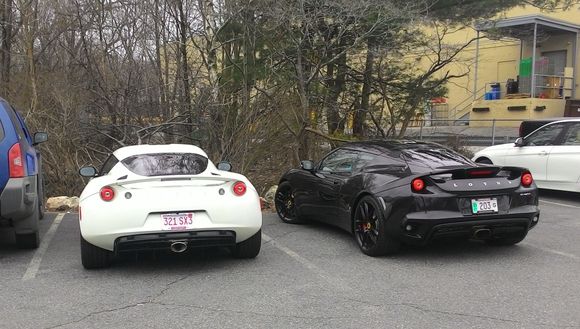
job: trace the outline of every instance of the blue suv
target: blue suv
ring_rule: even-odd
[[[0,98],[0,226],[8,225],[14,228],[16,243],[19,248],[28,249],[37,248],[40,242],[38,227],[38,221],[43,215],[43,188],[40,153],[34,147],[47,140],[48,135],[42,131],[31,136],[22,118],[4,99]]]

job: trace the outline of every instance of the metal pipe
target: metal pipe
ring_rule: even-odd
[[[577,64],[579,60],[577,57],[578,52],[577,47],[578,42],[579,34],[577,31],[574,39],[572,53],[573,51],[572,58],[573,60],[572,65],[573,69],[572,76],[572,84],[571,86],[572,90],[571,95],[573,100],[574,99],[576,98],[576,75],[578,74],[577,69]],[[565,93],[563,88],[563,98],[565,98]],[[565,86],[565,81],[564,84]]]
[[[187,250],[187,242],[185,241],[174,241],[170,246],[171,251],[175,253],[181,253]]]
[[[531,82],[531,97],[534,98],[535,96],[536,83],[535,78],[535,69],[536,57],[537,37],[537,23],[534,23],[534,33],[533,40],[532,61]]]
[[[493,119],[492,124],[492,146],[495,145],[495,136],[496,130],[495,132],[496,123],[496,119]]]
[[[476,46],[476,50],[474,68],[475,72],[474,73],[474,80],[473,99],[474,101],[477,100],[477,92],[478,68],[479,51],[480,41],[480,32],[478,29],[477,33]]]

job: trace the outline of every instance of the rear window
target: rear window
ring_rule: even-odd
[[[407,149],[402,151],[402,155],[410,167],[412,172],[426,172],[437,169],[442,169],[460,166],[475,166],[476,164],[469,159],[451,150],[443,148],[417,148],[415,149]]]
[[[208,159],[198,154],[186,153],[159,153],[155,154],[142,154],[129,157],[120,162],[132,172],[139,175],[146,176],[183,175],[196,175],[201,173],[206,170],[208,163]]]

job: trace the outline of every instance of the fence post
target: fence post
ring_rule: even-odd
[[[496,119],[493,119],[492,124],[492,146],[495,145],[495,138],[496,130],[495,132],[496,124]]]
[[[421,121],[420,127],[419,140],[422,140],[422,135],[424,123],[424,121]]]

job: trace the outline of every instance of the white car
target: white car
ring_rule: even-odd
[[[515,166],[528,168],[531,172],[537,185],[541,188],[576,192],[580,192],[580,118],[557,121],[544,125],[523,138],[518,138],[515,143],[505,144],[488,147],[476,153],[473,160],[479,163],[492,164],[502,166]]]
[[[123,147],[115,151],[105,162],[99,172],[93,167],[85,167],[80,170],[81,176],[92,177],[80,196],[79,216],[81,235],[81,257],[83,266],[88,269],[109,266],[114,254],[143,250],[170,250],[177,253],[184,252],[187,248],[221,246],[230,248],[234,256],[241,258],[254,258],[260,252],[262,217],[258,193],[245,176],[229,172],[231,166],[227,163],[219,163],[220,170],[209,160],[205,152],[196,146],[173,144],[169,145],[143,145]]]

